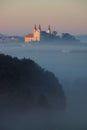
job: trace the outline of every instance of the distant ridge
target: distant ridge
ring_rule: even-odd
[[[61,110],[65,110],[66,106],[66,98],[62,87],[55,75],[51,72],[47,71],[42,68],[36,63],[30,59],[21,59],[21,60],[15,57],[16,58],[13,58],[10,56],[2,54],[0,54],[0,100],[0,106],[3,106],[22,107],[22,106],[26,108],[26,107],[31,108],[31,107],[36,108],[48,108],[48,107],[52,108],[56,108]]]
[[[6,36],[4,34],[0,33],[0,37]]]
[[[87,42],[87,34],[83,34],[81,35],[77,35],[76,38],[77,38],[82,42]]]

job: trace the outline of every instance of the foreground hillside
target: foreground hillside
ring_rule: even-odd
[[[40,66],[30,59],[25,59],[25,58],[20,60],[17,58],[13,58],[10,56],[2,54],[0,54],[0,102],[1,106],[16,106],[27,107],[31,108],[34,107],[51,108],[65,109],[66,103],[64,92],[58,80],[52,72],[46,71],[40,67]]]

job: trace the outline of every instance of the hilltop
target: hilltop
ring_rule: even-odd
[[[65,109],[66,104],[66,100],[64,92],[62,87],[55,75],[53,73],[43,69],[36,63],[32,60],[30,59],[23,59],[13,58],[10,56],[2,54],[0,54],[0,96],[1,98],[0,102],[1,106],[5,105],[10,106],[8,105],[15,106],[27,107],[31,108],[32,107],[51,108]]]
[[[0,37],[6,36],[4,34],[0,33]]]

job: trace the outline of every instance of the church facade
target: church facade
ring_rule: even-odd
[[[32,34],[29,34],[25,36],[25,40],[24,41],[26,42],[39,41],[41,40],[41,34],[42,30],[41,32],[41,26],[39,24],[38,30],[35,24],[34,29],[34,30]],[[48,32],[50,35],[51,31],[50,26],[48,26],[47,34]]]
[[[35,24],[34,30],[32,34],[29,34],[25,36],[25,42],[38,41],[40,41],[40,35],[41,29],[40,24],[37,30],[36,26]]]

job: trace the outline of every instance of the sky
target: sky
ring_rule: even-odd
[[[48,25],[52,26],[51,27],[51,30],[56,30],[59,34],[67,32],[73,34],[87,34],[87,0],[0,0],[0,33],[8,34],[13,35],[13,34],[18,35],[24,35],[30,32],[33,32],[34,25],[36,24],[38,28],[39,23],[40,24],[42,28],[42,30],[47,30]]]

